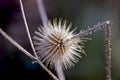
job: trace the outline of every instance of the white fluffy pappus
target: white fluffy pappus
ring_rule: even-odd
[[[72,24],[67,22],[66,20],[60,20],[62,19],[58,20],[57,19],[53,20],[53,22],[48,21],[48,23],[46,25],[38,27],[38,31],[35,31],[35,36],[33,37],[34,41],[35,48],[37,52],[37,54],[40,59],[44,64],[45,62],[45,65],[50,67],[53,68],[58,65],[56,64],[59,62],[62,66],[65,69],[69,67],[74,66],[74,62],[75,64],[79,59],[81,56],[80,52],[81,53],[84,53],[84,50],[81,48],[84,46],[80,45],[83,43],[83,40],[79,38],[71,39],[75,34],[74,31],[76,30],[71,30],[71,28]]]

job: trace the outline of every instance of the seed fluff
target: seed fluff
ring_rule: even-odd
[[[84,49],[83,51],[83,45],[82,47],[83,41],[83,40],[79,38],[71,39],[75,34],[76,36],[75,31],[75,29],[71,30],[72,24],[68,22],[65,20],[60,20],[62,19],[58,20],[56,19],[54,20],[53,21],[53,22],[48,21],[48,23],[46,25],[38,27],[38,31],[35,31],[35,36],[33,37],[34,41],[35,48],[37,52],[37,54],[40,59],[43,63],[45,63],[46,66],[50,66],[51,68],[55,68],[53,67],[57,66],[57,62],[59,62],[62,66],[64,69],[69,68],[72,66],[74,66],[74,63],[78,62],[79,58],[81,58],[81,54],[79,53],[85,53]]]

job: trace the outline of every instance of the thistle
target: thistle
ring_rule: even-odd
[[[1,34],[7,39],[20,50],[33,60],[37,62],[54,80],[65,80],[65,79],[61,66],[66,69],[67,68],[71,68],[69,67],[74,66],[74,62],[75,64],[79,59],[81,56],[80,52],[81,53],[85,53],[85,51],[83,49],[83,43],[85,38],[83,38],[87,35],[102,29],[103,28],[107,29],[106,30],[106,58],[107,62],[106,73],[106,80],[111,80],[111,46],[110,42],[111,38],[110,21],[106,21],[98,24],[92,27],[85,30],[81,30],[79,33],[75,34],[75,29],[71,30],[72,24],[67,22],[66,20],[58,20],[56,19],[52,21],[54,22],[46,21],[48,20],[45,14],[45,11],[43,5],[42,6],[40,13],[43,22],[43,26],[38,27],[38,31],[35,31],[35,36],[34,36],[32,41],[28,26],[26,18],[23,7],[22,0],[20,0],[20,4],[23,17],[23,18],[28,36],[31,46],[33,50],[34,55],[32,55],[25,49],[21,46],[14,40],[8,35],[0,28],[0,34]],[[52,68],[56,68],[57,74],[58,74],[58,78],[49,70],[46,66],[50,66]],[[42,5],[42,0],[38,0],[38,3],[39,1]],[[34,43],[34,45],[33,46],[33,41]],[[45,67],[44,64],[46,65]]]
[[[71,28],[72,24],[71,23],[67,23],[67,21],[65,20],[59,20],[57,21],[56,19],[52,22],[49,21],[48,24],[44,25],[45,26],[38,27],[38,31],[35,31],[35,35],[33,39],[34,39],[35,48],[37,52],[37,54],[39,58],[44,63],[48,66],[50,66],[52,68],[56,66],[57,66],[58,61],[62,66],[62,67],[66,69],[66,68],[70,67],[69,68],[75,64],[73,63],[76,63],[79,59],[81,57],[80,53],[84,53],[84,49],[83,51],[81,44],[83,43],[83,40],[79,38],[75,38],[71,40],[67,41],[67,40],[72,38],[75,34],[73,29],[72,31]]]

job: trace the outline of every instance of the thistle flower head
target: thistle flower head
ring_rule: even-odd
[[[76,63],[79,59],[81,57],[80,53],[82,53],[85,51],[81,48],[83,47],[80,45],[82,42],[83,41],[79,38],[70,39],[75,35],[74,30],[71,30],[71,25],[72,27],[71,23],[67,23],[67,21],[66,20],[62,21],[64,20],[55,20],[52,22],[47,22],[49,23],[43,26],[39,27],[38,26],[38,31],[35,31],[34,42],[35,48],[37,52],[38,57],[40,58],[42,62],[46,64],[48,66],[52,67],[52,68],[56,66],[58,61],[62,66],[64,68],[68,68],[69,66],[69,68],[75,64],[73,63]]]

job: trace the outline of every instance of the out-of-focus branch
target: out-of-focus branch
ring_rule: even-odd
[[[37,0],[38,7],[40,16],[43,24],[44,25],[48,22],[48,18],[46,13],[44,5],[42,0]]]
[[[37,0],[38,7],[40,16],[41,16],[41,18],[43,25],[46,25],[48,21],[48,19],[44,5],[42,0]],[[63,70],[60,64],[57,66],[56,67],[56,71],[59,78],[59,80],[65,80],[65,76],[64,75]]]
[[[61,64],[60,64],[58,61],[56,66],[55,66],[59,80],[65,80],[65,78]]]

